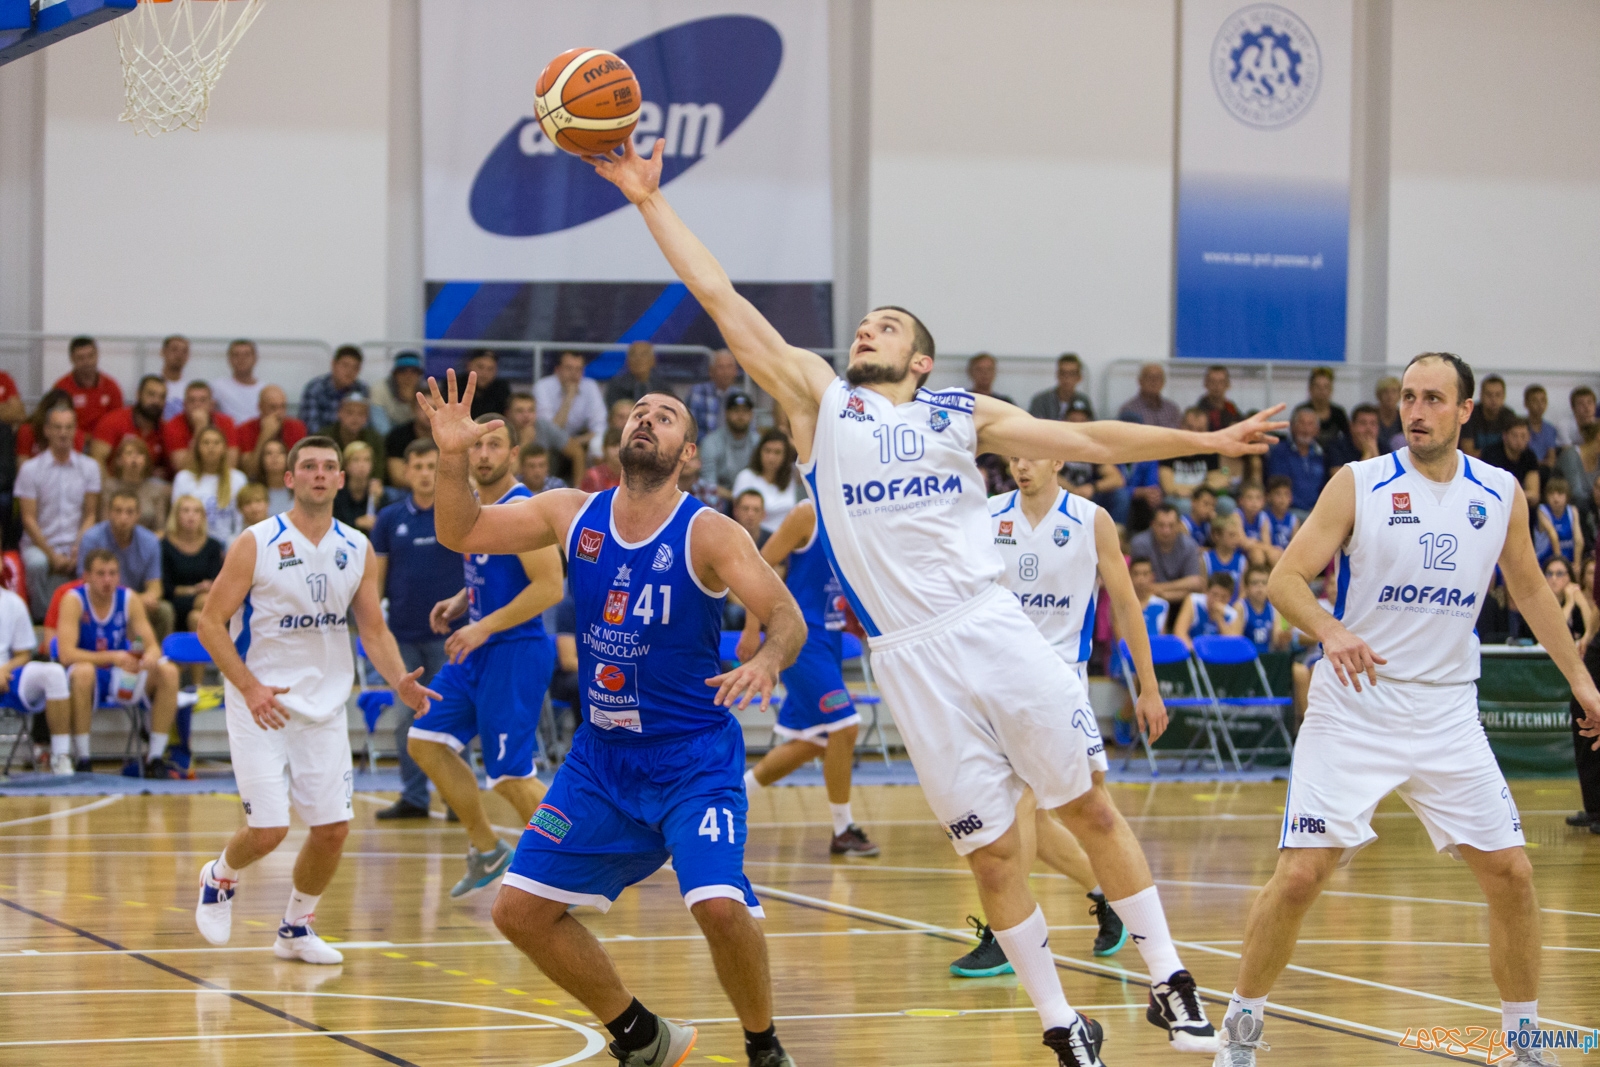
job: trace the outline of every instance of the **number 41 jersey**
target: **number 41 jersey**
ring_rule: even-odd
[[[1479,675],[1479,644],[1474,627],[1507,535],[1513,495],[1521,490],[1511,474],[1458,453],[1456,476],[1446,487],[1428,480],[1415,470],[1408,447],[1387,455],[1349,465],[1355,480],[1355,511],[1351,537],[1340,555],[1334,615],[1388,663],[1378,668],[1380,677],[1406,682],[1457,684],[1475,681]]]

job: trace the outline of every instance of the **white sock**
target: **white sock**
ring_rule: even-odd
[[[764,788],[761,783],[757,780],[752,769],[745,773],[744,780],[747,795],[751,795]]]
[[[1264,1021],[1267,997],[1253,998],[1242,998],[1235,990],[1232,994],[1223,1020],[1224,1026],[1227,1020],[1241,1014],[1250,1014]]]
[[[1097,883],[1093,888],[1089,890],[1089,895],[1103,897],[1104,895],[1102,887]]]
[[[1510,1002],[1501,1000],[1502,1029],[1512,1031],[1524,1028],[1538,1028],[1537,1001],[1523,1002]]]
[[[1153,885],[1127,898],[1109,902],[1128,930],[1144,961],[1153,983],[1165,983],[1174,972],[1184,969],[1172,942],[1157,888]]]
[[[1007,930],[992,930],[1038,1012],[1045,1030],[1070,1026],[1078,1016],[1066,1000],[1056,968],[1048,946],[1048,927],[1041,908],[1037,906],[1032,915],[1022,923]]]
[[[284,922],[292,926],[305,926],[314,915],[317,903],[320,899],[320,894],[316,895],[306,894],[296,889],[292,891],[284,918]]]
[[[854,822],[849,801],[842,804],[829,803],[835,837],[849,828]]]
[[[211,870],[212,878],[219,881],[238,881],[240,871],[228,865],[226,857],[226,848],[220,856],[212,865]]]
[[[89,759],[91,750],[90,746],[91,738],[90,733],[72,734],[72,745],[76,759]]]
[[[152,733],[149,742],[149,752],[148,759],[153,760],[163,757],[168,745],[168,737],[165,733],[159,735]]]
[[[70,755],[72,736],[65,734],[51,734],[50,743],[52,757],[63,755]]]

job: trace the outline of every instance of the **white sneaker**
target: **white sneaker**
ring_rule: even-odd
[[[312,916],[308,916],[305,925],[291,926],[286,922],[280,925],[273,951],[278,958],[288,960],[298,960],[312,964],[329,965],[342,963],[344,956],[314,933],[309,924]]]
[[[51,774],[58,776],[72,776],[75,772],[74,760],[70,754],[66,753],[52,755],[50,762]]]
[[[1261,1038],[1264,1026],[1262,1019],[1250,1014],[1239,1014],[1225,1020],[1219,1043],[1220,1047],[1213,1061],[1213,1067],[1256,1067],[1256,1051],[1270,1048]]]
[[[215,860],[203,865],[200,875],[200,893],[195,915],[197,928],[204,938],[213,945],[223,945],[229,941],[231,934],[231,916],[232,898],[236,890],[237,880],[224,881],[213,878],[212,869]]]

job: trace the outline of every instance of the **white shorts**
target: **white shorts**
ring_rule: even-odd
[[[1105,769],[1104,746],[1079,673],[1062,661],[1017,604],[1015,596],[997,586],[960,608],[927,624],[871,640],[871,667],[897,724],[929,804],[959,854],[965,855],[999,838],[1014,822],[1016,805],[1026,787],[1032,787],[1041,809],[1054,809],[1083,795],[1093,786],[1092,771]]]
[[[1340,684],[1330,664],[1323,660],[1313,671],[1306,716],[1294,749],[1279,848],[1343,847],[1342,864],[1377,837],[1370,824],[1377,803],[1392,790],[1398,793],[1424,824],[1436,849],[1458,857],[1458,844],[1490,852],[1524,845],[1520,816],[1479,721],[1476,684],[1434,685],[1380,679],[1376,687],[1363,682],[1362,693]]]
[[[291,803],[306,825],[315,826],[347,821],[352,817],[353,766],[343,706],[327,719],[313,719],[291,711],[289,724],[279,730],[266,730],[256,724],[242,700],[231,692],[224,701],[232,764],[248,825],[257,828],[289,826]]]

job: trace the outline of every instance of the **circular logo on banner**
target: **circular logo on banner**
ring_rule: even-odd
[[[1248,125],[1261,128],[1276,128],[1292,123],[1306,111],[1314,100],[1321,79],[1321,58],[1317,42],[1306,24],[1292,12],[1273,4],[1255,4],[1237,11],[1225,21],[1214,42],[1211,58],[1212,81],[1224,106],[1233,116]]]

